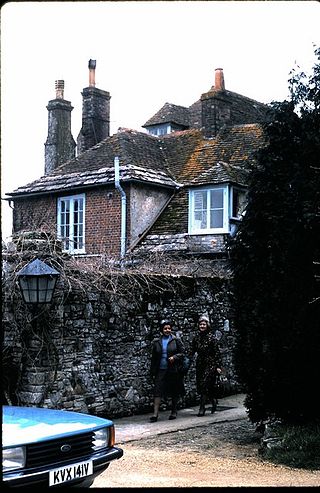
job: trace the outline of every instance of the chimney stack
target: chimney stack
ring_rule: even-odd
[[[78,155],[100,142],[109,136],[110,114],[110,96],[109,92],[99,89],[95,87],[95,76],[96,60],[90,59],[88,64],[89,72],[89,87],[84,88],[82,92],[82,126],[78,135],[77,142],[77,147]]]
[[[215,71],[215,85],[214,87],[215,91],[224,91],[225,89],[224,77],[223,70],[222,68],[216,68]]]
[[[69,101],[64,100],[64,80],[55,80],[56,99],[49,101],[47,106],[48,114],[48,132],[47,139],[45,143],[45,175],[50,175],[57,167],[75,156],[75,150],[76,144],[72,136],[71,129],[71,111],[74,109]]]
[[[96,60],[94,60],[90,59],[88,64],[89,72],[89,87],[95,87],[95,76]]]
[[[228,94],[225,90],[224,76],[222,68],[215,68],[215,85],[213,85],[209,91],[201,95],[201,127],[206,138],[211,138],[216,136],[222,126],[228,124],[230,121],[231,109],[231,105],[228,99]]]

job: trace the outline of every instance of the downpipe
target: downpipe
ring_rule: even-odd
[[[126,246],[126,204],[127,200],[126,199],[126,195],[123,189],[120,184],[119,158],[120,157],[114,157],[115,179],[115,187],[119,190],[121,197],[121,237],[120,256],[122,260],[125,256]]]

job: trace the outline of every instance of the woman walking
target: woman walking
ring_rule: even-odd
[[[199,318],[198,325],[198,331],[192,341],[192,357],[197,353],[196,362],[196,382],[197,392],[200,396],[200,404],[197,416],[204,416],[206,410],[205,405],[208,400],[210,401],[212,405],[211,412],[214,413],[216,409],[217,405],[216,379],[218,374],[221,373],[221,356],[218,344],[211,330],[209,319],[207,316],[203,315]]]
[[[177,403],[179,398],[184,392],[183,378],[180,371],[184,353],[184,347],[181,339],[176,336],[172,333],[172,323],[168,320],[162,320],[160,324],[160,336],[153,341],[151,357],[151,375],[155,378],[154,385],[154,410],[153,415],[150,419],[150,422],[156,422],[158,419],[159,410],[161,402],[161,398],[171,398],[171,413],[168,420],[176,419],[177,413]]]

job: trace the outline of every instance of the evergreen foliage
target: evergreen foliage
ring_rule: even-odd
[[[320,311],[319,282],[320,242],[320,47],[315,52],[316,62],[311,77],[295,70],[290,74],[289,87],[291,96],[290,101],[273,103],[269,120],[264,126],[267,139],[266,147],[259,152],[248,192],[248,204],[237,234],[230,245],[234,276],[236,308],[236,332],[235,363],[238,376],[247,393],[246,402],[249,418],[253,422],[270,419],[279,419],[288,423],[302,423],[319,419],[320,413],[316,404],[320,378]]]

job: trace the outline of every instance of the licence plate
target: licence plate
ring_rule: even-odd
[[[76,479],[88,476],[93,474],[93,461],[86,461],[88,462],[83,462],[69,465],[64,467],[55,469],[49,472],[49,486],[52,486],[70,481]]]

